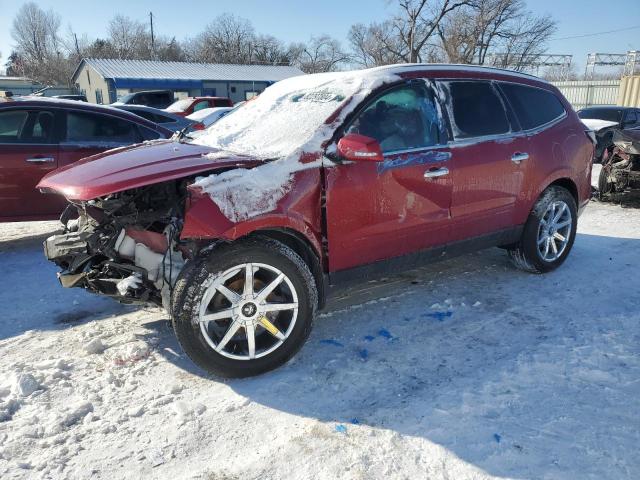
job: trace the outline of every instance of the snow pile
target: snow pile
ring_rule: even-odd
[[[618,125],[616,122],[598,119],[581,119],[581,122],[588,128],[593,131],[597,132],[605,128]]]
[[[319,163],[303,164],[299,162],[301,154],[319,152],[324,143],[331,138],[335,129],[356,106],[372,91],[383,84],[399,80],[398,76],[378,71],[327,73],[294,77],[277,83],[268,88],[256,99],[246,103],[239,109],[224,117],[195,139],[194,143],[208,146],[221,150],[210,155],[216,157],[225,152],[232,152],[272,161],[251,169],[226,172],[201,179],[194,184],[207,192],[222,211],[231,221],[236,222],[273,210],[279,201],[289,190],[291,175],[297,171],[317,166]],[[325,124],[331,118],[331,124]]]

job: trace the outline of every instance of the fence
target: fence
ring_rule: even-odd
[[[564,81],[552,82],[563,94],[576,110],[587,107],[597,105],[614,105],[618,103],[621,80],[603,80],[599,81],[591,80],[592,81]]]
[[[618,101],[618,105],[630,106],[635,107],[640,107],[640,75],[633,76],[629,76],[623,77],[620,85]]]

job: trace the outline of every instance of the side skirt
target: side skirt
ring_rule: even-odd
[[[411,253],[403,256],[395,257],[356,267],[325,274],[326,290],[327,298],[335,295],[341,287],[362,282],[362,280],[394,274],[413,269],[434,262],[451,258],[468,253],[488,248],[515,243],[520,239],[524,226],[519,226],[456,242]]]

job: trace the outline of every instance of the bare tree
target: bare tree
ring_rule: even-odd
[[[488,64],[520,70],[527,68],[535,56],[544,52],[546,43],[555,30],[556,26],[555,21],[550,16],[536,16],[527,11],[523,0],[477,0],[466,6],[440,24],[437,29],[441,47],[446,54],[448,61],[456,63],[467,63]]]
[[[406,53],[402,41],[395,33],[392,21],[388,20],[381,23],[373,23],[368,26],[361,24],[356,24],[351,27],[348,36],[349,43],[353,52],[352,61],[356,64],[365,67],[379,66],[404,62],[406,57]]]
[[[298,46],[297,65],[306,73],[314,73],[335,71],[350,60],[350,56],[342,49],[339,41],[327,35],[322,35],[318,37],[312,37],[308,44],[302,44]]]
[[[250,63],[255,35],[253,26],[248,20],[229,14],[222,14],[209,24],[204,31],[195,37],[188,45],[190,57],[200,62],[226,63],[234,64],[241,63]]]
[[[45,12],[33,2],[27,2],[20,8],[14,19],[11,32],[16,48],[16,58],[20,58],[20,65],[11,68],[19,68],[23,75],[45,84],[64,83],[68,81],[69,66],[65,49],[59,35],[60,23],[60,18],[58,14],[51,10]]]
[[[151,39],[150,35],[145,24],[122,15],[116,15],[109,21],[108,28],[109,41],[115,53],[117,59],[152,59]]]

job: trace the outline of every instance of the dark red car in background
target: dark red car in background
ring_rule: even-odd
[[[167,111],[180,116],[187,116],[199,110],[217,107],[233,107],[233,103],[229,98],[223,97],[189,97],[184,99],[178,100],[165,109]]]
[[[40,220],[57,218],[68,203],[62,196],[43,195],[35,188],[41,178],[59,167],[66,166],[83,158],[114,148],[150,140],[170,137],[174,132],[132,114],[117,109],[69,100],[19,97],[14,101],[0,103],[0,221]]]
[[[131,302],[153,302],[169,309],[179,342],[191,358],[205,370],[227,376],[250,376],[282,365],[300,348],[309,334],[316,310],[324,305],[325,297],[342,283],[413,267],[427,261],[496,245],[505,248],[518,267],[539,274],[559,267],[567,257],[575,239],[578,215],[591,196],[590,179],[594,144],[573,109],[554,86],[535,77],[491,68],[404,64],[361,71],[299,76],[276,83],[251,102],[220,120],[195,139],[184,138],[124,149],[56,171],[42,180],[40,188],[65,195],[78,209],[79,221],[68,224],[66,233],[48,238],[45,244],[46,256],[61,267],[60,281],[67,287],[76,286]]]

